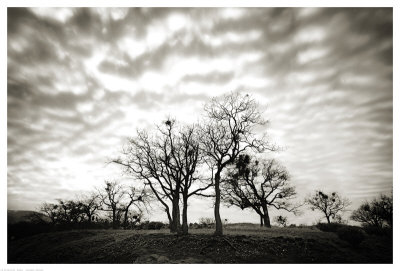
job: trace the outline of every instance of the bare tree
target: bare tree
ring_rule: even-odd
[[[122,203],[120,206],[120,209],[123,213],[123,220],[122,224],[125,228],[128,227],[129,221],[128,222],[130,211],[130,207],[134,205],[137,209],[137,213],[142,213],[141,207],[143,206],[145,207],[149,202],[149,195],[146,189],[143,189],[139,191],[136,187],[131,186],[130,188],[129,186],[129,191],[126,192],[127,199],[126,203]]]
[[[322,211],[328,223],[331,223],[331,219],[334,219],[350,205],[350,201],[345,198],[340,196],[337,192],[333,192],[329,194],[325,194],[324,192],[320,191],[316,191],[313,196],[306,199],[306,203],[311,206],[310,208],[312,211],[317,210]]]
[[[211,182],[206,184],[196,169],[202,161],[198,140],[198,136],[196,126],[184,126],[178,131],[173,132],[173,125],[169,125],[167,131],[164,135],[168,138],[171,146],[171,155],[174,161],[170,166],[174,171],[178,172],[182,179],[179,183],[181,184],[180,189],[182,196],[183,207],[182,212],[182,234],[188,234],[188,218],[187,214],[188,210],[188,201],[191,196],[196,195],[204,195],[200,193],[212,186]],[[192,184],[196,184],[196,188],[191,190]]]
[[[52,224],[56,224],[59,220],[59,210],[58,205],[49,203],[44,203],[40,206],[39,211],[42,213],[46,215],[50,219]]]
[[[272,207],[279,210],[284,210],[296,213],[299,205],[294,205],[290,202],[296,194],[294,187],[290,185],[290,178],[285,168],[280,165],[274,160],[267,160],[260,162],[257,160],[251,161],[250,155],[240,155],[236,162],[235,167],[228,172],[226,180],[223,185],[223,199],[230,205],[238,206],[242,209],[251,208],[260,216],[261,226],[271,227],[268,208]]]
[[[101,209],[105,211],[111,212],[112,222],[113,227],[114,229],[118,227],[121,216],[121,210],[120,206],[124,197],[126,192],[124,190],[122,186],[123,185],[118,184],[117,182],[105,181],[105,186],[103,191],[100,191],[99,195],[101,198],[101,203],[106,207]]]
[[[165,136],[151,137],[145,130],[138,130],[136,137],[129,139],[128,143],[123,150],[123,157],[111,161],[124,167],[126,174],[132,174],[136,179],[144,182],[145,186],[149,187],[155,197],[163,206],[168,218],[171,232],[177,232],[180,227],[179,197],[180,193],[181,179],[176,170],[171,170],[171,163],[172,159],[171,155],[170,140]],[[168,120],[164,123],[167,127],[173,125],[172,121]],[[172,215],[170,209],[170,204],[172,207]]]
[[[242,95],[237,92],[233,92],[218,98],[213,98],[205,107],[206,114],[208,118],[202,126],[201,124],[200,146],[201,150],[207,158],[207,162],[212,170],[215,193],[215,197],[214,214],[216,222],[216,226],[215,235],[223,235],[223,227],[220,215],[220,210],[221,192],[220,188],[221,178],[221,173],[228,165],[233,163],[238,156],[245,151],[251,149],[257,152],[261,152],[265,150],[274,150],[275,148],[267,143],[265,135],[261,137],[257,137],[255,133],[257,126],[263,126],[267,123],[262,117],[255,100],[248,95]]]
[[[86,215],[88,223],[92,223],[93,220],[97,212],[101,207],[101,198],[98,193],[89,193],[91,194],[84,195],[80,197],[79,201],[82,205],[82,210],[85,215]]]
[[[113,160],[113,162],[123,166],[128,174],[132,174],[138,179],[144,181],[145,185],[149,186],[155,197],[163,206],[169,220],[171,232],[177,232],[186,234],[188,230],[187,223],[187,216],[188,198],[193,195],[197,195],[209,186],[199,186],[196,190],[190,191],[192,184],[200,178],[196,174],[196,169],[200,161],[199,146],[195,139],[196,135],[195,126],[184,126],[179,129],[176,125],[175,120],[168,119],[163,126],[159,126],[154,136],[151,136],[144,131],[138,131],[136,137],[129,140],[128,146],[124,149],[122,158]],[[183,224],[181,229],[180,222],[180,203],[182,193],[183,209],[182,218]],[[172,214],[171,214],[169,206],[172,206]]]
[[[359,208],[352,213],[351,219],[355,221],[360,222],[365,226],[371,226],[379,228],[382,228],[387,225],[387,226],[392,227],[393,221],[393,196],[381,195],[379,199],[374,199],[370,202],[366,202],[362,204]]]

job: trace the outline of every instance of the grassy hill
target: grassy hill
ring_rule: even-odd
[[[371,235],[358,246],[354,247],[339,238],[334,232],[323,232],[315,228],[274,228],[268,229],[240,227],[236,225],[232,228],[225,228],[225,237],[216,237],[212,235],[213,229],[192,229],[189,236],[178,236],[168,233],[167,229],[157,230],[81,230],[46,233],[9,241],[8,248],[8,263],[14,263],[392,263],[392,248],[391,239]]]
[[[34,211],[18,210],[7,210],[7,223],[9,224],[13,224],[21,222],[31,222],[34,216],[40,217],[41,218],[45,221],[49,222],[50,219],[44,215]]]

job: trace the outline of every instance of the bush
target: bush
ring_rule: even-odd
[[[287,226],[287,217],[283,216],[280,215],[280,216],[275,217],[274,220],[278,225],[285,227]]]
[[[149,222],[150,221],[145,221],[143,222],[137,226],[137,229],[150,230],[159,230],[164,227],[164,223],[160,222],[153,222],[155,221]]]
[[[315,226],[320,230],[326,232],[336,232],[341,228],[345,226],[345,225],[338,223],[319,223]]]
[[[148,229],[153,230],[159,230],[164,227],[164,223],[160,222],[150,222],[148,226]]]
[[[370,235],[387,236],[391,236],[393,233],[392,228],[388,227],[380,227],[368,225],[363,226],[363,228],[366,233]]]
[[[207,224],[205,225],[215,224],[215,222],[214,218],[202,217],[199,220],[199,224]]]
[[[365,233],[361,228],[354,226],[344,226],[339,229],[338,228],[337,234],[339,238],[347,242],[351,245],[353,246],[357,246],[366,238],[366,234]]]

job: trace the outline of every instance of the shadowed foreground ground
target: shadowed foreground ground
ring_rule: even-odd
[[[336,233],[322,232],[317,229],[305,228],[273,228],[271,229],[253,229],[249,230],[237,229],[227,229],[225,237],[216,237],[212,236],[213,229],[202,229],[192,230],[190,236],[180,237],[169,234],[167,230],[142,231],[114,230],[81,230],[46,233],[10,241],[8,245],[8,263],[15,263],[392,263],[392,248],[383,237],[370,236],[355,248],[337,237]]]

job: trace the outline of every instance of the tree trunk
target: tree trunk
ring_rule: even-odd
[[[179,235],[181,232],[180,222],[180,218],[179,199],[179,189],[177,194],[176,192],[173,199],[172,219],[172,223],[171,232],[177,232]]]
[[[166,208],[165,211],[167,215],[169,223],[169,228],[171,233],[174,232],[173,229],[173,220],[170,213],[169,208]]]
[[[223,230],[222,223],[220,215],[220,171],[217,171],[215,175],[215,195],[216,199],[215,200],[214,213],[215,217],[216,229],[214,235],[218,236],[222,236],[223,234]]]
[[[176,230],[177,234],[181,234],[182,232],[182,230],[180,220],[180,213],[179,198],[178,199],[176,205]]]
[[[264,215],[263,213],[264,226],[270,228],[271,228],[270,220],[267,206],[265,203],[262,207],[263,209],[263,211]]]
[[[128,220],[128,210],[130,209],[126,209],[124,213],[124,217],[123,226],[126,228],[128,225],[127,226],[128,222],[127,224]]]
[[[183,235],[187,235],[188,233],[187,214],[187,208],[188,210],[187,201],[187,192],[184,192],[183,199],[183,203],[182,220],[182,233]]]
[[[328,224],[330,224],[331,223],[330,218],[331,217],[327,216],[326,217]]]
[[[176,200],[174,199],[173,198],[172,205],[172,223],[170,228],[171,230],[171,232],[177,232],[176,214],[177,212]]]
[[[113,224],[112,222],[113,226],[113,229],[116,229],[116,211],[114,208],[112,211],[112,216]]]
[[[260,227],[263,227],[264,226],[263,219],[263,218],[260,214]]]

